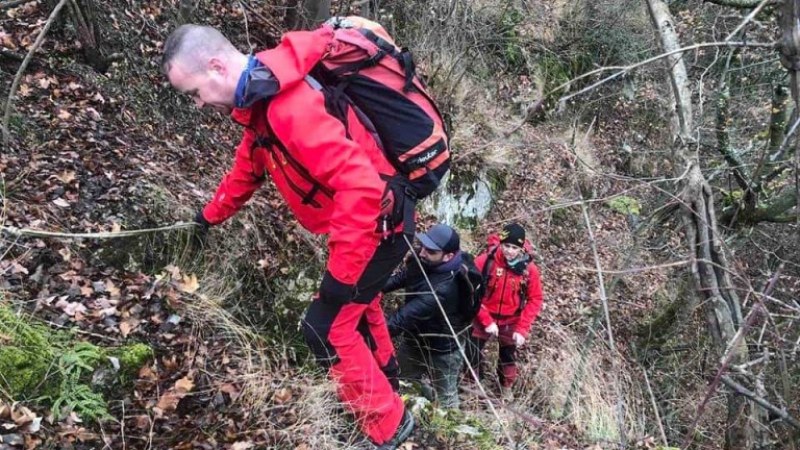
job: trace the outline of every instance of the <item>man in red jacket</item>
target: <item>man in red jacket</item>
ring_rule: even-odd
[[[380,304],[380,290],[406,252],[402,213],[405,196],[396,194],[386,181],[398,175],[350,107],[344,122],[327,113],[322,86],[305,76],[326,49],[332,29],[324,27],[314,31],[288,33],[276,48],[247,56],[236,49],[223,35],[213,28],[186,24],[174,31],[165,43],[162,67],[173,87],[193,97],[198,108],[207,106],[227,114],[244,128],[232,168],[220,184],[214,197],[196,217],[196,221],[204,227],[220,224],[238,211],[269,176],[302,225],[313,233],[328,234],[329,260],[316,297],[309,307],[302,324],[304,334],[319,363],[328,369],[330,377],[336,382],[340,399],[352,411],[363,431],[378,449],[395,449],[413,430],[413,418],[397,393],[397,363]],[[379,225],[393,222],[387,234]]]
[[[499,366],[497,370],[503,397],[507,399],[514,398],[511,389],[517,377],[516,350],[526,342],[530,329],[542,306],[542,291],[538,267],[532,262],[527,249],[531,248],[525,237],[525,230],[518,224],[512,223],[505,226],[500,235],[493,235],[488,238],[489,249],[477,257],[475,261],[476,266],[485,276],[487,287],[480,309],[474,322],[472,336],[477,348],[472,360],[476,368],[481,366],[481,354],[489,338],[494,337],[499,340]]]

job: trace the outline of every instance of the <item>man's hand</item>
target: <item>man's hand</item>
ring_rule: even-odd
[[[196,213],[194,220],[196,227],[192,231],[191,240],[190,244],[193,249],[197,251],[204,249],[206,239],[211,225],[205,218],[201,210]]]
[[[354,298],[355,290],[355,286],[338,281],[329,271],[326,271],[321,282],[319,290],[319,296],[320,300],[337,304],[342,304],[348,302]]]
[[[499,333],[499,328],[495,321],[490,324],[490,325],[485,328],[485,332],[490,335],[497,337]]]
[[[518,332],[514,332],[512,336],[514,342],[516,347],[521,347],[526,342],[526,338]]]

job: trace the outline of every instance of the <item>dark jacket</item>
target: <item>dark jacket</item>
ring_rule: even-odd
[[[416,261],[412,259],[407,265],[389,279],[383,291],[387,293],[404,287],[406,294],[405,303],[387,322],[390,333],[394,337],[404,332],[406,338],[416,339],[418,345],[440,352],[456,351],[457,346],[438,305]],[[462,262],[461,252],[458,252],[452,260],[435,267],[425,267],[429,279],[456,333],[460,332],[469,325],[469,321],[464,319],[461,312],[459,285],[457,274]]]

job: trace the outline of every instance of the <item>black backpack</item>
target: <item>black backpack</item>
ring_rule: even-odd
[[[486,286],[483,275],[475,264],[473,255],[466,252],[462,252],[462,263],[457,275],[459,287],[459,292],[461,300],[459,303],[459,310],[463,318],[467,323],[472,321],[476,316],[480,308],[482,299],[486,291]]]

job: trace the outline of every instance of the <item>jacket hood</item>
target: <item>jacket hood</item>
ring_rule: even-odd
[[[298,31],[286,33],[276,47],[252,55],[248,64],[241,76],[235,101],[236,106],[231,114],[235,121],[245,124],[249,122],[249,110],[256,102],[269,98],[306,80],[309,73],[328,51],[333,41],[334,31],[332,27],[326,25],[312,31]],[[309,78],[309,83],[314,80]]]

